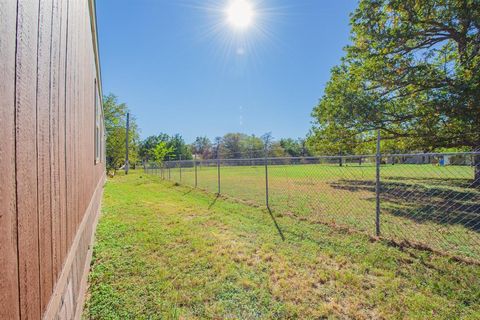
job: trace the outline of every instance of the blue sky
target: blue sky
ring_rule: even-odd
[[[97,7],[103,87],[104,94],[115,93],[121,102],[126,102],[137,119],[142,138],[162,132],[170,134],[181,133],[187,142],[192,142],[196,136],[220,137],[229,131],[260,135],[270,131],[275,138],[290,137],[304,137],[311,126],[311,112],[321,96],[332,66],[338,64],[343,53],[342,48],[349,43],[349,15],[358,4],[353,0],[248,0],[255,11],[251,26],[241,31],[228,24],[225,12],[230,0],[97,0]]]

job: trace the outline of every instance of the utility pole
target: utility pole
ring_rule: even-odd
[[[125,170],[125,174],[128,175],[129,167],[129,113],[127,113],[126,124],[126,151]]]

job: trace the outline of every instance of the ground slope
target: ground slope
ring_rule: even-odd
[[[106,184],[102,215],[98,229],[88,296],[84,317],[95,319],[199,319],[209,318],[254,319],[382,318],[393,319],[416,318],[480,318],[480,267],[460,263],[426,252],[409,249],[400,249],[381,242],[373,242],[363,235],[351,234],[321,225],[315,225],[287,216],[275,217],[287,240],[282,240],[268,212],[264,210],[198,191],[164,182],[158,178],[135,172],[128,176],[117,176]]]

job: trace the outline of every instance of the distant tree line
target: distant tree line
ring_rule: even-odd
[[[211,155],[211,158],[215,158],[216,147],[218,149],[219,157],[227,159],[260,158],[265,156],[272,157],[298,157],[312,155],[307,148],[305,140],[300,138],[298,139],[287,138],[287,139],[274,140],[270,133],[265,134],[261,136],[242,134],[244,133],[228,133],[221,137],[216,137],[215,142],[207,153]],[[200,148],[196,149],[196,141],[208,139],[204,137],[202,138],[197,138],[192,147],[196,154],[204,156],[202,152],[204,149]]]
[[[191,146],[192,153],[201,159],[214,159],[218,158],[227,159],[261,158],[266,156],[271,157],[298,157],[310,155],[304,139],[282,139],[275,141],[272,136],[268,133],[261,136],[249,135],[242,133],[228,133],[221,137],[216,137],[212,143],[208,137],[197,137]]]
[[[235,159],[260,158],[266,155],[269,157],[299,157],[311,155],[304,139],[293,139],[289,138],[276,141],[272,138],[271,134],[266,134],[262,136],[250,135],[239,133],[228,133],[221,137],[216,137],[213,141],[206,137],[197,137],[192,144],[186,144],[182,136],[178,134],[172,136],[163,133],[148,137],[140,143],[139,152],[140,159],[145,162],[159,162],[171,160],[191,160],[194,156],[198,159],[206,160],[219,158],[224,159]]]

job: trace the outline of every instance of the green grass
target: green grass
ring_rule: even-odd
[[[479,319],[480,310],[480,267],[461,263],[428,252],[392,247],[381,241],[370,241],[368,237],[357,233],[348,233],[286,215],[275,217],[287,240],[282,241],[268,212],[263,209],[222,198],[215,199],[214,195],[163,181],[156,177],[134,172],[128,176],[119,176],[109,181],[106,186],[101,219],[98,227],[87,303],[84,314],[85,319],[314,319],[324,318],[449,319],[456,318]]]
[[[480,190],[468,187],[474,175],[473,167],[465,166],[405,165],[382,165],[381,170],[382,187],[381,204],[381,228],[382,236],[391,239],[421,244],[436,250],[460,257],[465,257],[480,261]],[[270,206],[276,214],[289,214],[314,222],[334,224],[354,229],[373,235],[375,231],[375,166],[366,164],[361,166],[354,164],[343,166],[322,164],[324,165],[286,165],[269,167]],[[221,193],[252,204],[261,205],[265,204],[265,169],[261,166],[244,166],[240,167],[224,166],[221,170]],[[217,167],[198,167],[198,187],[211,192],[217,192]],[[176,168],[170,171],[171,180],[194,186],[194,168],[182,168],[182,176],[180,181],[180,170]]]

